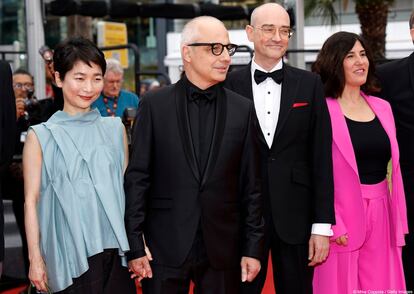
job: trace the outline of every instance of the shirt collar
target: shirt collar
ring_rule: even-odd
[[[203,93],[203,92],[207,93],[211,96],[209,100],[213,99],[217,96],[218,90],[220,83],[215,84],[208,88],[204,90],[202,90],[198,87],[188,80],[188,78],[184,75],[183,79],[186,84],[186,91],[187,99],[190,99],[192,93],[196,92]]]
[[[252,76],[253,76],[256,69],[265,72],[272,72],[276,70],[282,69],[283,67],[283,59],[282,59],[269,71],[268,71],[264,69],[259,65],[255,62],[254,57],[253,58],[251,62],[251,72]]]

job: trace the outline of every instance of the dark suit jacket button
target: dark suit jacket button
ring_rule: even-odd
[[[270,157],[268,158],[269,162],[274,161],[275,161],[275,158],[274,157]]]

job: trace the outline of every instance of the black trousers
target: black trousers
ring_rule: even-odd
[[[171,267],[152,263],[151,266],[153,273],[153,278],[149,279],[143,279],[142,284],[143,294],[188,294],[191,280],[194,284],[194,294],[239,294],[240,290],[241,272],[240,265],[236,264],[234,268],[226,270],[217,270],[212,268],[208,260],[202,236],[201,231],[199,230],[189,254],[184,263],[179,267]]]
[[[4,258],[5,245],[4,234],[4,213],[2,196],[1,191],[1,183],[0,185],[0,262],[3,262]],[[0,268],[0,276],[1,278],[2,271]]]
[[[267,271],[269,251],[271,252],[271,257],[273,269],[273,279],[277,294],[312,294],[313,267],[308,267],[308,244],[304,244],[296,245],[288,244],[281,240],[275,231],[272,220],[270,219],[266,220],[265,246],[265,259],[261,261],[261,270],[255,280],[250,283],[242,283],[241,294],[261,294],[265,283]]]
[[[134,280],[131,279],[127,268],[122,266],[120,258],[118,254],[118,249],[107,249],[103,252],[88,258],[88,263],[89,267],[88,271],[81,275],[80,277],[73,279],[73,284],[64,290],[55,293],[62,294],[111,294],[115,293],[130,294],[136,294],[136,289]]]
[[[405,237],[406,244],[403,248],[402,253],[403,263],[406,285],[406,289],[409,290],[414,291],[414,231],[414,184],[413,180],[414,174],[414,163],[410,166],[401,166],[405,193],[407,209],[407,215],[409,227],[409,234]]]

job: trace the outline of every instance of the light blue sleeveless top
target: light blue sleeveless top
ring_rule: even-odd
[[[43,159],[42,168],[40,200],[38,206],[38,215],[40,230],[40,245],[42,254],[46,264],[50,288],[54,292],[63,290],[73,283],[72,279],[80,276],[88,270],[87,258],[102,252],[107,248],[118,248],[121,257],[126,266],[124,253],[129,249],[124,223],[125,199],[123,187],[123,167],[124,161],[123,126],[120,118],[102,118],[98,110],[94,110],[87,113],[71,116],[62,111],[58,111],[46,122],[32,127],[41,145]]]

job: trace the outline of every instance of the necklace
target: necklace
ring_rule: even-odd
[[[103,101],[105,105],[108,116],[114,117],[115,115],[116,110],[118,106],[118,98],[117,96],[113,97],[113,101],[112,110],[108,104],[108,100],[109,101],[107,96],[104,96],[103,99]]]

